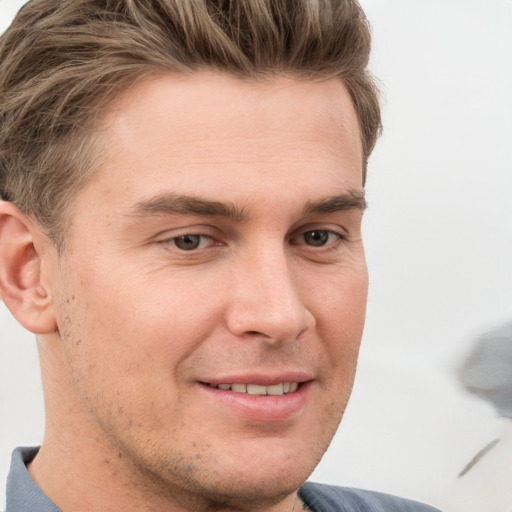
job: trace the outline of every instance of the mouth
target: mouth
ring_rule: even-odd
[[[231,422],[237,417],[256,425],[281,423],[299,417],[304,408],[313,395],[314,381],[308,374],[291,371],[289,375],[279,377],[261,376],[233,376],[209,380],[197,381],[205,394],[200,396],[207,397],[205,404],[214,404],[216,413],[221,409],[223,420],[229,417]]]
[[[300,382],[283,382],[267,386],[253,383],[222,383],[218,384],[204,383],[210,387],[225,391],[231,391],[236,393],[240,393],[252,395],[263,395],[278,396],[296,392],[299,387]]]

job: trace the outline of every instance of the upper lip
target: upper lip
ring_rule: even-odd
[[[219,377],[203,378],[199,379],[199,382],[213,385],[226,384],[255,384],[265,386],[270,386],[285,382],[295,382],[300,383],[309,381],[313,379],[313,375],[311,373],[302,371],[291,371],[277,374],[260,374],[262,373],[224,375]]]

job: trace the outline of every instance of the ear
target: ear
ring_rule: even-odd
[[[28,330],[36,334],[47,334],[57,331],[50,295],[42,283],[42,256],[40,252],[49,247],[49,243],[43,243],[43,234],[35,224],[12,203],[0,201],[0,297],[20,324]]]

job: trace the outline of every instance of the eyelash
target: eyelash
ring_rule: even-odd
[[[346,241],[347,237],[339,232],[327,229],[308,229],[297,234],[290,238],[290,245],[304,245],[310,247],[310,248],[327,251],[336,249],[340,243]],[[215,243],[215,240],[212,236],[204,234],[192,232],[163,240],[159,242],[163,245],[171,245],[171,244],[181,252],[186,253],[191,253],[217,245],[223,245],[220,243]],[[313,234],[317,236],[320,241],[327,235],[327,241],[323,244],[318,245],[298,242],[296,240]],[[178,245],[177,241],[182,241],[186,243],[186,238],[193,239],[200,238],[197,241],[198,245],[189,249],[184,249]],[[206,239],[211,239],[213,243],[205,247],[201,247],[201,241]],[[331,240],[333,236],[336,240]]]
[[[346,236],[338,232],[332,230],[326,229],[309,229],[298,234],[298,236],[290,239],[290,243],[293,245],[299,245],[293,241],[297,238],[304,238],[307,234],[327,235],[328,238],[326,243],[321,245],[309,244],[305,243],[302,245],[307,245],[308,247],[313,248],[313,250],[317,248],[325,250],[333,250],[337,248],[339,244],[346,240]],[[334,236],[335,240],[328,240]]]
[[[218,243],[216,243],[213,237],[209,235],[198,233],[187,233],[174,237],[168,238],[159,242],[160,244],[165,245],[173,245],[177,249],[185,253],[188,252],[192,253],[198,250],[206,248],[207,247],[201,247],[201,241],[205,241],[207,239],[211,240],[215,243],[213,243],[207,246],[208,247],[217,245],[221,245]],[[183,239],[190,238],[199,238],[199,247],[194,247],[188,250],[179,247],[177,243],[179,240],[186,241]]]

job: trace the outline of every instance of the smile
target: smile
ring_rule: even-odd
[[[225,391],[232,391],[238,393],[244,393],[252,395],[270,395],[277,396],[295,392],[299,386],[298,382],[284,382],[268,386],[249,383],[248,384],[242,383],[236,383],[232,384],[222,383],[217,385],[211,384],[207,384],[211,387]]]

